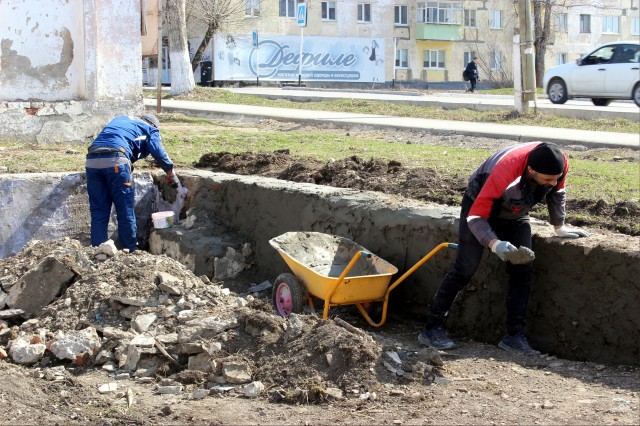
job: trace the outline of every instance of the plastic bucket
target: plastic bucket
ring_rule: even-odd
[[[163,211],[161,212],[153,213],[152,218],[155,229],[160,229],[172,227],[174,223],[174,211]]]

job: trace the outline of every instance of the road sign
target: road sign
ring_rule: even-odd
[[[252,46],[254,47],[258,47],[258,33],[257,31],[253,31],[252,34]]]
[[[306,3],[301,3],[297,5],[297,25],[301,27],[302,27],[306,26],[307,16],[307,7]]]

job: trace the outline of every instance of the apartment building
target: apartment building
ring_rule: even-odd
[[[211,70],[211,75],[202,75],[201,69],[196,71],[196,81],[223,80],[254,80],[259,75],[261,80],[283,81],[300,79],[306,82],[360,83],[383,82],[460,82],[464,68],[474,55],[480,57],[480,79],[499,85],[512,85],[514,39],[518,31],[517,5],[511,0],[420,1],[394,0],[341,0],[331,1],[309,0],[245,0],[244,15],[227,34],[218,34],[205,53],[203,60]],[[639,0],[577,0],[570,6],[553,6],[545,62],[547,68],[576,59],[602,43],[618,40],[640,39]],[[201,39],[196,32],[190,31],[191,51],[195,51]],[[305,26],[299,26],[299,4],[306,6]],[[297,66],[302,58],[302,70]]]

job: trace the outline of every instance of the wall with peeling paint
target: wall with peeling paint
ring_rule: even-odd
[[[45,143],[50,142],[89,142],[111,117],[121,114],[134,114],[143,109],[141,101],[142,85],[140,23],[140,2],[135,0],[50,0],[43,2],[16,0],[2,0],[0,7],[0,139]]]

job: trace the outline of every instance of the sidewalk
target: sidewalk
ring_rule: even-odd
[[[510,95],[495,95],[478,92],[474,93],[456,92],[431,92],[427,94],[415,91],[365,90],[305,88],[292,86],[284,87],[260,87],[251,86],[242,88],[224,88],[235,93],[257,96],[272,99],[284,99],[301,102],[313,102],[344,98],[355,99],[381,100],[387,102],[423,106],[431,106],[446,109],[457,109],[462,108],[479,111],[510,110],[514,109],[514,97]],[[592,104],[591,99],[572,99],[561,105],[551,103],[545,95],[539,95],[536,104],[538,109],[543,112],[556,115],[584,119],[607,118],[612,119],[621,118],[640,121],[640,109],[631,101],[615,101],[606,107],[598,107]],[[532,101],[529,106],[535,107]]]
[[[436,134],[449,134],[453,133],[463,135],[516,140],[521,142],[542,140],[563,145],[572,145],[579,144],[594,147],[623,148],[640,149],[640,135],[624,133],[602,132],[568,129],[459,121],[452,121],[380,115],[278,108],[246,105],[211,103],[187,101],[162,100],[162,111],[167,112],[182,113],[186,115],[212,118],[219,117],[232,119],[253,118],[268,118],[281,121],[288,121],[330,125],[334,127],[347,128],[401,130],[413,130],[424,131]],[[156,99],[144,99],[145,106],[150,110],[156,107]]]

